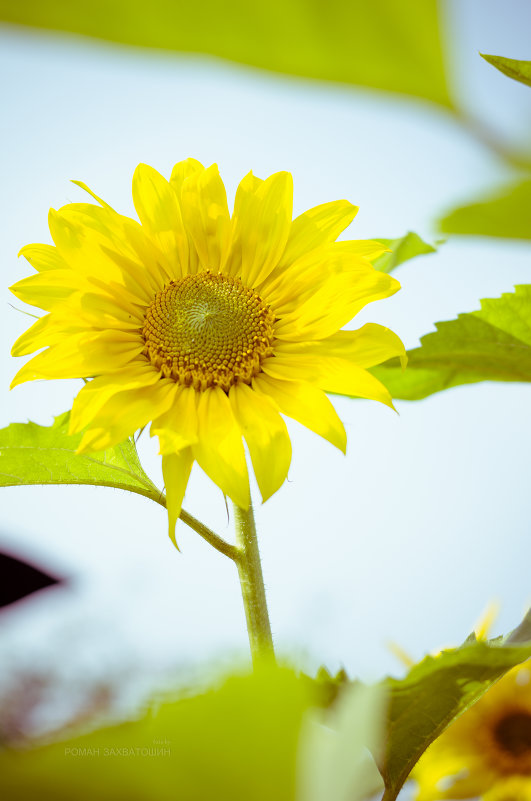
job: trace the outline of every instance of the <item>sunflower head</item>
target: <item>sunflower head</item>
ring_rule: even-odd
[[[432,744],[416,766],[413,775],[418,784],[418,801],[435,801],[439,799],[460,799],[480,797],[486,801],[531,801],[531,663],[525,663],[510,671],[452,725]]]
[[[292,450],[283,416],[294,418],[344,451],[347,435],[325,392],[374,399],[393,406],[388,392],[366,369],[396,355],[404,358],[403,344],[389,329],[370,323],[357,330],[342,330],[368,302],[390,296],[400,287],[395,279],[374,269],[370,262],[386,249],[374,241],[334,241],[358,211],[347,200],[320,205],[292,220],[292,177],[284,171],[262,180],[250,173],[239,183],[232,215],[216,165],[206,168],[192,158],[176,164],[169,181],[148,165],[139,165],[133,179],[133,196],[139,222],[119,214],[84,185],[76,181],[98,203],[74,203],[50,212],[50,229],[54,245],[27,245],[21,252],[38,273],[13,285],[14,295],[46,313],[14,343],[13,355],[20,356],[40,351],[17,374],[12,385],[35,379],[74,378],[89,379],[76,397],[71,416],[71,433],[84,432],[79,452],[102,450],[113,446],[151,422],[151,434],[159,438],[172,535],[192,465],[195,461],[238,506],[246,509],[250,503],[245,440],[263,500],[276,491],[286,478]]]

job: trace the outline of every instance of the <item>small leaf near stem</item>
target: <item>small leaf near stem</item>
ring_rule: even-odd
[[[247,625],[251,653],[255,669],[265,664],[274,664],[275,659],[272,636],[268,612],[255,523],[252,505],[245,511],[234,504],[236,540],[237,554],[235,560],[238,570]]]

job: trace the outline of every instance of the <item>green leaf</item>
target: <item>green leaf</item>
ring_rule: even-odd
[[[47,801],[70,801],[74,797],[80,801],[130,799],[136,801],[250,801],[292,801],[295,795],[296,761],[299,734],[304,714],[314,700],[307,685],[286,668],[230,678],[219,687],[163,704],[137,721],[101,729],[88,734],[30,750],[5,750],[0,753],[0,771],[3,796],[13,801],[37,798]]]
[[[447,233],[488,236],[527,240],[531,239],[531,180],[525,180],[506,187],[497,194],[485,199],[481,199],[468,205],[453,210],[440,221],[440,229]]]
[[[319,705],[323,707],[330,707],[334,703],[341,692],[350,682],[347,672],[342,667],[333,677],[325,666],[321,666],[317,672],[315,678],[304,674],[301,675],[302,679],[311,683],[319,701]]]
[[[164,505],[164,498],[142,469],[133,440],[129,440],[103,452],[78,455],[76,451],[83,434],[68,435],[69,411],[57,416],[52,426],[43,426],[33,423],[14,423],[0,431],[0,486],[9,486],[39,484],[87,484],[113,487],[141,494]]]
[[[460,648],[442,651],[437,657],[429,656],[412,668],[404,679],[388,679],[386,685],[390,695],[390,704],[386,752],[382,767],[382,773],[386,786],[384,801],[394,801],[413,767],[427,747],[435,740],[454,719],[482,696],[492,684],[509,670],[531,656],[531,643],[512,640],[511,645],[503,644],[504,640],[476,641],[469,638]]]
[[[505,75],[519,82],[531,87],[531,61],[527,61],[517,60],[499,56],[484,54],[480,53],[480,56]]]
[[[408,232],[405,236],[395,239],[375,239],[380,242],[391,251],[377,258],[373,263],[375,268],[382,272],[389,273],[404,262],[418,256],[436,252],[436,248],[422,240],[415,232]]]
[[[451,387],[487,380],[496,381],[531,382],[531,285],[518,285],[513,293],[505,293],[499,298],[481,300],[481,311],[460,314],[457,319],[436,324],[437,331],[421,337],[421,347],[408,351],[408,367],[402,371],[398,358],[391,360],[378,367],[371,368],[371,372],[384,383],[395,399],[418,400]]]
[[[67,31],[122,43],[194,53],[205,53],[277,72],[364,86],[420,97],[444,106],[451,106],[445,79],[439,28],[439,10],[437,0],[381,0],[377,3],[330,0],[326,3],[317,3],[310,0],[274,0],[261,4],[235,0],[204,0],[200,3],[171,0],[152,0],[148,3],[137,0],[94,0],[90,4],[66,2],[62,0],[26,0],[20,3],[3,1],[0,5],[0,18],[8,22]]]

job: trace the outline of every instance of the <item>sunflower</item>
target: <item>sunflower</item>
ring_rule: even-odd
[[[531,801],[531,663],[527,662],[511,670],[476,703],[451,725],[428,749],[414,769],[412,776],[418,783],[417,801],[434,801],[438,799],[460,799],[481,797],[485,801]]]
[[[88,380],[73,402],[70,433],[83,432],[79,453],[108,449],[151,422],[150,433],[159,439],[172,537],[194,460],[236,505],[247,510],[250,498],[244,439],[263,500],[271,496],[286,479],[292,450],[283,415],[295,419],[345,452],[346,432],[325,392],[372,399],[393,406],[388,390],[365,369],[396,355],[405,358],[403,344],[391,330],[371,323],[355,331],[341,330],[366,303],[393,295],[400,287],[394,278],[373,268],[371,261],[385,250],[377,241],[334,241],[353,219],[358,209],[345,200],[321,204],[292,220],[292,176],[282,171],[262,180],[249,173],[239,184],[231,217],[224,186],[216,165],[206,168],[192,158],[176,164],[168,181],[150,166],[139,164],[133,179],[133,200],[140,222],[119,214],[81,182],[75,182],[99,203],[74,203],[49,212],[49,226],[55,245],[31,244],[20,250],[37,272],[10,288],[18,298],[47,312],[16,341],[12,352],[15,357],[41,351],[21,368],[11,386],[35,379],[83,378]]]

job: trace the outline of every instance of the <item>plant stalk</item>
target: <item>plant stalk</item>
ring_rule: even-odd
[[[238,569],[253,665],[255,669],[266,664],[274,664],[275,658],[272,636],[268,612],[254,517],[251,505],[248,510],[244,510],[234,505],[237,556],[235,560]]]
[[[181,520],[217,550],[234,561],[237,559],[237,548],[224,540],[218,535],[183,509],[182,508],[180,515]]]

